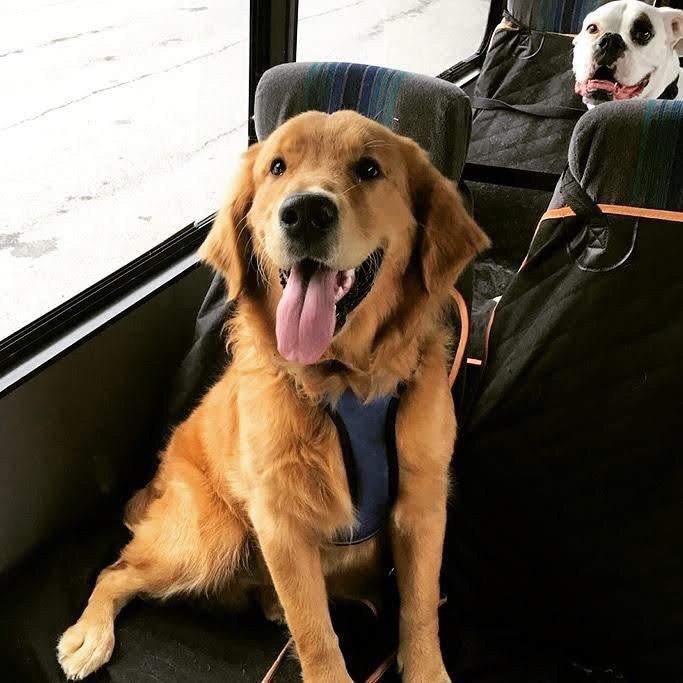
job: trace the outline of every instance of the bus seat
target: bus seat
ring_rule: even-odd
[[[496,624],[501,640],[517,638],[519,658],[531,642],[603,680],[682,681],[683,576],[679,546],[683,527],[683,462],[680,457],[680,388],[683,376],[678,350],[682,347],[680,251],[683,244],[683,101],[634,101],[603,104],[584,115],[575,127],[569,150],[569,164],[538,227],[524,264],[498,303],[479,357],[484,369],[465,424],[456,466],[460,481],[449,528],[449,596],[456,612],[471,625]]]
[[[503,19],[492,36],[484,62],[473,92],[473,127],[467,162],[517,169],[559,174],[564,170],[571,135],[577,120],[587,110],[575,92],[572,65],[572,41],[586,15],[609,0],[508,0]],[[518,267],[526,252],[537,218],[543,211],[550,197],[548,192],[471,183],[475,200],[475,216],[494,242],[490,258],[514,268]],[[665,0],[657,5],[669,5],[676,0]]]

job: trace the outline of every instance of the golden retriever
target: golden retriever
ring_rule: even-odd
[[[259,591],[267,616],[276,617],[281,608],[294,640],[305,682],[350,682],[329,615],[328,592],[347,592],[362,579],[377,574],[382,536],[340,548],[331,542],[337,532],[354,524],[354,513],[337,433],[327,409],[349,388],[364,401],[403,390],[396,420],[399,490],[384,534],[392,549],[401,602],[399,659],[405,681],[448,682],[438,640],[439,579],[446,514],[449,468],[457,432],[448,380],[447,349],[451,333],[444,314],[453,283],[467,263],[489,243],[486,237],[469,217],[454,186],[434,168],[419,145],[352,111],[329,114],[310,112],[294,117],[245,153],[237,181],[201,249],[202,257],[224,275],[237,308],[228,328],[233,360],[190,417],[173,431],[153,481],[130,501],[125,519],[133,535],[117,562],[102,571],[80,620],[63,634],[58,646],[58,658],[69,679],[83,678],[109,660],[114,646],[114,619],[123,606],[137,594],[163,599],[175,594],[215,592],[238,602],[247,592]],[[345,296],[353,296],[357,269],[380,251],[383,257],[368,292],[341,322],[336,315]]]

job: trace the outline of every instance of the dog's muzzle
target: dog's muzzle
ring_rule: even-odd
[[[298,256],[324,260],[339,222],[339,212],[337,206],[332,199],[323,193],[309,192],[301,192],[290,195],[282,202],[279,212],[279,223],[288,245],[290,251]]]
[[[594,49],[594,57],[595,63],[599,66],[604,66],[613,67],[616,62],[625,52],[627,48],[626,44],[620,34],[607,32],[602,35],[599,40]]]

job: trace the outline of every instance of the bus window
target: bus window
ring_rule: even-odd
[[[214,212],[222,201],[227,180],[247,140],[249,21],[249,3],[241,1],[210,3],[171,0],[67,3],[44,0],[11,0],[0,7],[0,77],[5,95],[0,112],[0,149],[2,154],[0,229],[0,341],[160,243],[185,226]]]
[[[372,64],[432,75],[437,75],[477,51],[485,31],[490,0],[438,0],[434,3],[417,0],[362,0],[356,3],[345,0],[299,0],[299,16],[297,50],[297,61],[343,61]]]

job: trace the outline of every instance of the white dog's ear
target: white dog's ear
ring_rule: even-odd
[[[667,43],[674,48],[679,55],[683,54],[683,10],[677,9],[661,8],[660,12],[664,22],[667,35]]]

